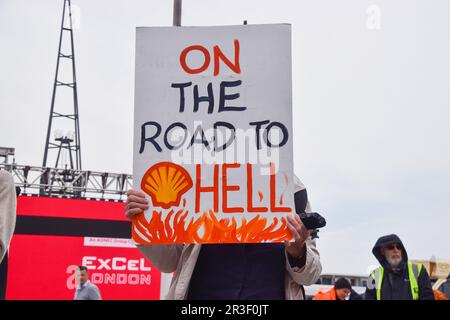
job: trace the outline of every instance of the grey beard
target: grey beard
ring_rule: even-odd
[[[396,267],[397,269],[400,264],[402,260],[402,258],[396,259],[386,258],[386,259],[391,267],[391,268],[395,269]]]

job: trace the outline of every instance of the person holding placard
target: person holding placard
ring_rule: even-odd
[[[198,300],[212,299],[223,300],[240,299],[301,300],[305,298],[303,286],[315,284],[322,270],[319,253],[309,231],[304,226],[298,215],[287,216],[288,226],[296,241],[280,243],[213,244],[137,245],[142,254],[156,267],[162,272],[169,273],[175,272],[168,294],[165,299],[185,299]],[[149,208],[147,201],[144,193],[129,189],[126,208],[126,216],[131,219]],[[311,211],[307,198],[304,204],[296,202],[296,212]],[[299,179],[295,177],[295,192],[301,192],[306,189]]]

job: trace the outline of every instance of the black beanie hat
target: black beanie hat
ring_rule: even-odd
[[[352,289],[350,282],[345,278],[339,278],[335,283],[334,287],[336,288],[334,289],[342,289],[346,288],[350,290]]]

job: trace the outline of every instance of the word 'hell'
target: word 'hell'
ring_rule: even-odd
[[[247,163],[246,166],[246,186],[242,189],[246,190],[246,208],[247,212],[268,212],[270,210],[271,213],[284,212],[292,212],[291,208],[279,206],[276,205],[276,180],[275,167],[273,163],[270,164],[269,190],[270,196],[270,208],[266,207],[265,206],[257,207],[253,205],[253,181],[252,164]],[[213,202],[214,212],[218,212],[219,208],[219,164],[214,165],[213,184],[209,186],[201,185],[202,180],[202,166],[197,163],[196,168],[195,199],[195,211],[197,214],[200,210],[201,195],[205,193],[213,193]],[[241,186],[237,185],[229,185],[227,179],[229,169],[236,169],[241,167],[241,164],[237,163],[226,163],[222,165],[221,175],[222,179],[221,187],[222,211],[224,213],[244,213],[244,207],[228,207],[228,192],[238,192],[241,190]]]

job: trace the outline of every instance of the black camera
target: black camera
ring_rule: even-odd
[[[306,189],[304,189],[299,191],[295,192],[294,196],[295,208],[296,212],[299,216],[306,228],[311,231],[312,238],[318,238],[317,234],[318,230],[316,230],[323,227],[326,225],[326,221],[324,217],[322,217],[318,212],[313,212],[307,213],[306,210],[308,200],[307,193]]]

